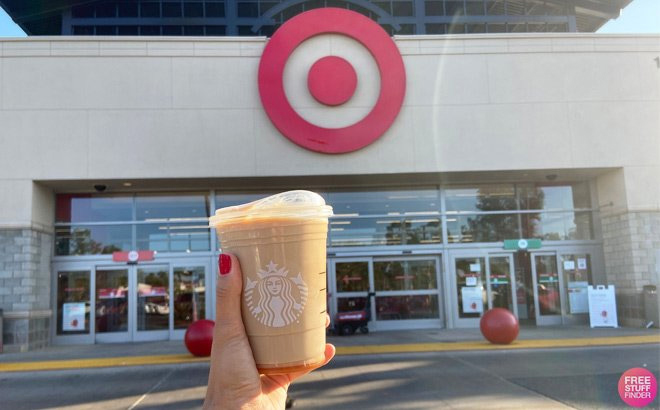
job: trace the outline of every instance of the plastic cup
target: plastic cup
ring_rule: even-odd
[[[282,193],[246,204],[219,209],[210,220],[210,225],[216,229],[222,250],[236,255],[240,262],[243,274],[242,317],[257,367],[262,374],[279,374],[312,369],[321,365],[324,360],[325,344],[326,299],[326,244],[328,217],[332,215],[332,208],[326,204],[321,196],[313,192],[297,190]]]

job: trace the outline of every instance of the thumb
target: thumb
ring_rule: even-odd
[[[235,332],[244,334],[244,329],[241,314],[242,273],[240,267],[239,261],[235,255],[227,253],[223,253],[219,257],[218,261],[219,265],[219,272],[216,293],[216,327],[226,336],[236,336]]]

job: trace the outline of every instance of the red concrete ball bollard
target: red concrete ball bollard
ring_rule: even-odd
[[[199,320],[192,323],[186,330],[184,340],[186,346],[189,352],[195,356],[203,357],[210,356],[212,346],[214,322],[211,320]]]
[[[515,340],[519,333],[519,323],[516,317],[509,310],[502,308],[494,308],[487,311],[480,320],[480,329],[484,337],[490,342],[494,344],[509,344]]]

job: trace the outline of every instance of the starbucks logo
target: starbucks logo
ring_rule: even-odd
[[[251,314],[261,323],[270,327],[284,327],[296,321],[301,315],[307,300],[308,290],[300,272],[296,277],[289,277],[289,271],[284,267],[280,268],[271,260],[266,268],[257,272],[258,280],[253,282],[249,277],[244,292],[245,301]]]

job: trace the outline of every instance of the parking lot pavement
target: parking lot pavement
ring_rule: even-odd
[[[576,408],[581,409],[626,408],[617,393],[617,382],[622,372],[633,367],[646,367],[658,377],[660,364],[660,344],[502,351],[440,352],[344,356],[337,357],[327,367],[317,370],[294,384],[289,394],[296,398],[296,409],[422,409],[453,408],[478,409]],[[0,407],[15,410],[54,408],[81,409],[197,409],[201,407],[207,384],[208,362],[181,364],[57,371],[0,373]],[[658,398],[648,408],[658,408]]]

